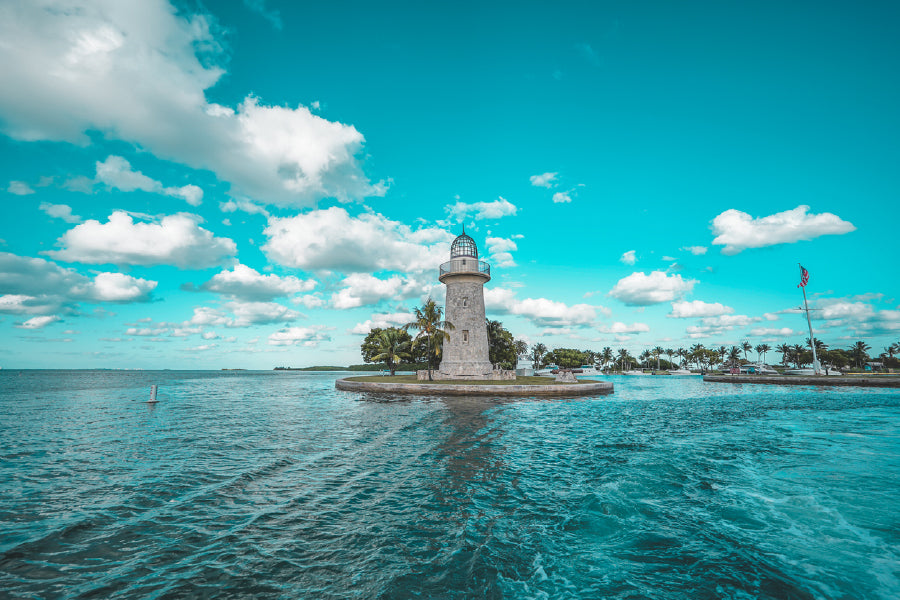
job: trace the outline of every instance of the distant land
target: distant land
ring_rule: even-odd
[[[361,364],[346,366],[322,366],[298,367],[282,367],[284,366],[275,367],[274,370],[297,371],[380,371],[384,369],[383,364]],[[396,371],[414,371],[418,369],[425,368],[424,365],[406,364],[401,364],[396,367]]]

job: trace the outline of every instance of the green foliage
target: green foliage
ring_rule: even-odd
[[[405,330],[412,328],[419,331],[415,339],[415,345],[418,357],[423,358],[427,362],[429,371],[429,380],[432,372],[442,354],[442,346],[444,339],[449,339],[449,331],[455,328],[453,324],[442,319],[444,310],[429,298],[423,306],[414,309],[416,320],[404,325]],[[424,354],[421,354],[421,349],[424,341]]]
[[[371,357],[371,362],[383,362],[393,376],[398,364],[405,360],[411,360],[412,356],[410,352],[411,344],[410,336],[406,331],[396,328],[388,328],[379,332],[374,339],[374,343],[377,353]]]
[[[489,357],[490,362],[502,369],[514,369],[517,361],[517,355],[515,341],[511,333],[503,327],[502,322],[496,321],[486,320],[486,324],[488,337]]]
[[[404,329],[391,327],[393,328],[373,328],[365,338],[361,345],[361,352],[364,363],[375,363],[380,361],[373,358],[381,352],[381,346],[380,337],[381,333],[388,330],[392,330],[396,331],[399,338],[399,342],[411,342],[412,338]]]
[[[548,353],[545,360],[549,363],[553,363],[563,368],[575,368],[586,364],[590,364],[588,353],[580,350],[567,348],[558,348]]]
[[[536,370],[542,368],[547,350],[547,347],[541,343],[537,343],[532,346],[530,356],[533,363],[533,369]]]

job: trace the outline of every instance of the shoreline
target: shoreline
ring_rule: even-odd
[[[334,388],[344,391],[397,394],[410,395],[489,396],[527,397],[536,396],[561,397],[576,397],[613,394],[612,382],[595,381],[571,384],[545,384],[539,385],[517,384],[493,385],[485,384],[445,383],[401,383],[352,380],[345,378],[336,380]]]
[[[716,383],[787,385],[802,385],[854,387],[871,387],[900,388],[900,376],[869,376],[865,375],[819,376],[771,375],[704,375],[702,381]]]

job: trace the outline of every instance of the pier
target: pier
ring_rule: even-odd
[[[852,375],[834,376],[804,376],[782,375],[703,375],[703,382],[748,384],[798,385],[835,386],[874,387],[900,388],[900,376],[874,376],[866,375],[856,376]]]

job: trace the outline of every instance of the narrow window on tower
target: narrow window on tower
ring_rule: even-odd
[[[462,307],[467,307],[468,305],[468,299],[467,297],[463,297],[462,300]]]
[[[467,330],[463,330],[462,333],[462,339],[463,343],[468,343],[469,331]]]

